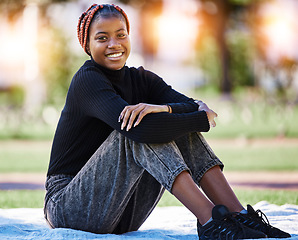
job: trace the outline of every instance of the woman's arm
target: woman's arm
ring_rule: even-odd
[[[122,123],[118,122],[121,112],[126,108],[127,109],[131,108],[127,102],[119,96],[110,83],[101,72],[94,69],[90,68],[85,70],[77,76],[71,93],[76,99],[78,110],[91,118],[96,118],[102,121],[114,129],[120,132],[129,138],[138,142],[157,143],[168,142],[189,132],[199,131],[201,132],[208,131],[210,127],[206,113],[203,111],[198,111],[178,114],[165,112],[165,106],[152,109],[152,107],[147,108],[146,106],[145,114],[137,126],[127,131],[122,126],[123,130],[121,128]]]
[[[132,127],[136,127],[146,115],[151,113],[166,112],[171,113],[171,107],[168,105],[155,105],[149,104],[141,103],[139,104],[126,106],[121,113],[118,121],[121,122],[122,120],[121,129],[122,131],[126,126],[126,131],[129,131]],[[199,106],[197,110],[198,111],[205,111],[207,115],[209,123],[212,127],[216,127],[216,123],[214,119],[217,117],[217,113],[216,113],[207,106],[207,104],[201,101],[195,101],[195,103]]]
[[[122,121],[121,128],[122,129],[126,128],[127,131],[136,126],[140,123],[144,116],[151,113],[166,112],[183,113],[201,111],[205,111],[208,117],[210,125],[215,126],[216,124],[214,120],[217,114],[212,110],[204,103],[202,101],[194,100],[178,92],[164,82],[162,78],[155,74],[140,67],[139,72],[141,81],[145,81],[149,87],[148,86],[147,91],[151,94],[148,94],[148,101],[156,104],[149,104],[141,103],[134,105],[126,106],[121,113],[119,117],[119,121]]]

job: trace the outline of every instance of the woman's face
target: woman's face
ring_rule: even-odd
[[[89,39],[87,47],[88,50],[95,61],[95,62],[104,67],[113,70],[118,70],[122,68],[125,64],[128,57],[130,53],[131,48],[130,39],[127,31],[127,27],[125,21],[119,18],[115,17],[111,17],[107,18],[99,17],[99,19],[94,19],[90,27],[89,32]]]

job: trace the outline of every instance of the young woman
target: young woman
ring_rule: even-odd
[[[157,204],[165,189],[169,191],[187,207],[197,218],[198,235],[200,239],[233,239],[279,237],[289,237],[290,235],[269,225],[249,205],[246,211],[231,189],[222,172],[223,165],[210,148],[200,133],[209,131],[210,125],[215,126],[214,118],[218,115],[201,101],[196,101],[174,90],[155,74],[142,68],[130,68],[125,65],[131,49],[129,34],[129,21],[123,10],[119,6],[105,4],[101,5],[94,4],[83,13],[79,20],[78,35],[80,43],[85,51],[91,58],[77,71],[70,85],[65,105],[58,124],[53,143],[46,184],[45,217],[51,228],[70,228],[99,233],[113,233],[118,234],[138,230]],[[205,192],[206,196],[199,190],[198,185]]]

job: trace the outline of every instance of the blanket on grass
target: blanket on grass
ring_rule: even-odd
[[[196,219],[185,207],[157,207],[139,230],[135,232],[127,233],[122,235],[104,234],[96,234],[70,229],[49,229],[43,217],[43,213],[42,209],[0,209],[0,240],[13,239],[36,239],[41,240],[50,239],[54,240],[63,239],[103,239],[116,240],[133,239],[170,240],[176,239],[187,240],[191,240],[198,239],[196,228]],[[287,205],[279,206],[263,202],[258,202],[253,208],[263,210],[272,225],[288,232],[292,235],[292,239],[298,240],[298,205]]]

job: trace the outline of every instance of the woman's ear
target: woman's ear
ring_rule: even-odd
[[[86,48],[87,53],[91,56],[90,48],[89,45],[89,41],[87,41]]]

